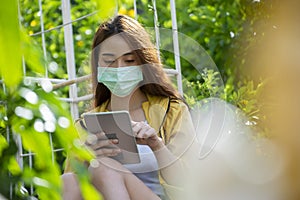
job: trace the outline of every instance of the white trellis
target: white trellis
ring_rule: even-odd
[[[41,45],[44,57],[47,61],[47,52],[46,47],[45,34],[54,30],[60,29],[64,29],[64,43],[66,58],[66,62],[68,78],[66,79],[54,79],[48,77],[48,68],[46,65],[44,77],[32,77],[26,76],[26,68],[24,59],[23,61],[23,72],[26,80],[41,82],[46,81],[50,82],[54,85],[53,89],[56,89],[60,87],[69,86],[69,98],[61,98],[61,100],[70,103],[70,112],[73,119],[77,119],[79,115],[78,102],[90,100],[94,97],[92,94],[82,96],[78,96],[77,83],[84,81],[90,78],[90,75],[79,77],[76,76],[73,31],[73,23],[79,21],[84,20],[97,12],[94,12],[71,21],[71,4],[70,0],[61,0],[61,4],[63,24],[49,29],[45,30],[43,16],[42,0],[38,0],[40,17],[40,32],[33,33],[30,37],[41,36],[42,41]],[[176,77],[178,90],[183,95],[182,82],[181,69],[177,25],[175,0],[170,0],[170,8],[172,24],[172,30],[173,48],[175,64],[175,69],[164,69],[168,74]],[[158,50],[160,46],[159,21],[159,14],[156,8],[156,0],[152,0],[155,36],[156,46]],[[28,159],[28,166],[32,167],[33,153],[29,152],[23,153],[22,148],[22,143],[19,137],[18,142],[19,147],[18,160],[21,167],[23,166],[25,158],[26,156]],[[134,0],[133,5],[135,16],[137,18],[137,0]],[[52,152],[54,160],[54,152],[61,151],[63,149],[55,149],[51,143]],[[30,189],[30,194],[34,194],[32,185]],[[22,8],[19,3],[19,15],[21,19],[20,11]],[[50,143],[52,140],[52,136],[49,132]]]

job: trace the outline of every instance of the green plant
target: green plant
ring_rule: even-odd
[[[269,137],[269,133],[270,134],[263,124],[266,119],[265,112],[263,112],[264,103],[262,100],[262,93],[265,89],[267,84],[266,80],[255,85],[254,81],[250,81],[238,82],[238,90],[233,90],[229,84],[225,88],[227,89],[226,94],[226,98],[225,100],[236,106],[242,110],[245,114],[247,118],[246,125],[250,126],[254,129],[257,136]]]
[[[15,0],[3,2],[0,10],[1,40],[0,51],[0,74],[4,81],[1,85],[0,96],[0,176],[3,183],[11,181],[13,185],[13,199],[25,199],[29,196],[23,192],[29,184],[33,184],[41,197],[59,199],[60,184],[59,177],[62,166],[62,161],[66,155],[57,155],[54,165],[50,161],[50,151],[48,135],[54,135],[54,144],[58,147],[64,147],[65,151],[83,160],[89,160],[91,155],[79,146],[74,145],[73,140],[78,141],[75,130],[71,122],[68,128],[61,127],[56,120],[55,124],[56,130],[52,134],[47,131],[38,132],[34,127],[34,121],[40,121],[45,122],[39,109],[41,105],[46,105],[56,118],[63,117],[71,121],[70,116],[65,112],[67,104],[63,104],[56,99],[56,95],[60,97],[68,97],[68,87],[62,88],[53,92],[47,93],[36,83],[23,82],[21,61],[24,54],[26,62],[27,70],[24,75],[38,77],[43,77],[47,68],[49,77],[63,79],[68,78],[65,62],[63,31],[62,27],[45,33],[46,57],[43,61],[40,51],[34,44],[41,46],[42,38],[40,34],[34,34],[40,32],[40,15],[38,3],[32,0],[20,0],[21,24],[24,30],[24,34],[20,31],[17,16],[17,4]],[[210,0],[201,1],[197,0],[176,0],[178,30],[196,40],[212,57],[221,73],[210,70],[203,70],[200,75],[188,62],[182,61],[182,76],[187,78],[184,82],[185,88],[185,98],[191,106],[208,97],[219,97],[235,105],[244,111],[250,119],[249,125],[259,129],[261,121],[265,118],[260,112],[263,105],[259,100],[260,94],[265,85],[265,81],[254,82],[241,71],[249,62],[247,57],[250,50],[265,36],[264,29],[260,29],[269,18],[274,2],[265,0],[260,2],[249,0],[228,1]],[[90,73],[90,68],[86,61],[89,59],[92,38],[96,28],[101,20],[99,15],[94,15],[73,23],[74,43],[77,76],[85,75]],[[72,21],[96,11],[97,6],[106,11],[99,13],[107,17],[115,1],[104,4],[101,0],[73,0],[71,9]],[[44,0],[42,6],[45,31],[62,24],[60,0]],[[21,169],[16,162],[15,155],[17,151],[17,146],[14,138],[17,134],[24,140],[24,151],[39,152],[32,170],[28,165]],[[145,26],[154,28],[153,15],[153,6],[150,1],[142,0],[138,1],[138,20]],[[157,4],[159,27],[164,28],[171,28],[170,4],[168,0],[160,0]],[[88,196],[95,192],[88,183],[88,177],[84,167],[74,160],[74,168],[80,171],[80,177],[84,194]],[[121,13],[133,16],[132,0],[118,1]],[[162,52],[164,64],[168,66],[174,66],[174,55],[169,52]],[[32,111],[32,119],[29,120],[21,116],[16,115],[16,108],[23,108]],[[29,102],[21,91],[25,91],[36,94],[39,98],[35,105]],[[0,186],[0,193],[9,198],[9,183]],[[88,84],[79,84],[78,94],[83,95],[87,93]],[[36,141],[44,140],[44,150]],[[68,132],[69,138],[61,138],[62,134]],[[223,80],[225,88],[218,83]],[[79,106],[84,107],[85,103],[81,102]],[[33,36],[26,38],[28,34]],[[268,130],[262,130],[263,134]],[[21,184],[25,182],[25,188]],[[42,162],[42,158],[47,160]]]
[[[247,121],[243,122],[244,123],[252,128],[258,136],[268,137],[268,130],[264,129],[263,123],[266,118],[265,114],[262,109],[264,105],[261,97],[266,85],[266,81],[261,81],[256,86],[254,81],[249,81],[239,82],[237,88],[233,83],[228,80],[224,87],[223,85],[218,85],[218,72],[211,70],[204,69],[201,75],[202,80],[198,81],[192,81],[184,80],[183,84],[186,86],[184,96],[187,102],[191,107],[192,109],[196,107],[201,107],[202,104],[206,102],[205,98],[215,97],[224,100],[242,110],[246,117]]]
[[[36,76],[45,72],[43,67],[46,63],[42,58],[40,49],[36,47],[29,37],[20,29],[17,17],[17,1],[10,1],[4,2],[0,9],[0,26],[2,30],[0,34],[0,40],[2,44],[0,48],[0,78],[1,76],[0,103],[0,177],[1,181],[0,194],[9,199],[33,199],[27,191],[29,186],[33,184],[34,190],[34,195],[41,199],[61,199],[61,180],[62,166],[53,154],[51,146],[55,148],[63,148],[65,154],[69,154],[72,161],[72,168],[79,173],[80,184],[83,194],[86,199],[101,199],[100,195],[89,182],[89,178],[87,170],[83,165],[83,161],[88,161],[94,157],[82,146],[77,133],[70,116],[65,110],[67,105],[58,100],[54,93],[51,90],[51,83],[40,83],[24,81],[22,73],[22,54],[24,57],[28,72]],[[25,163],[20,166],[17,161],[16,153],[21,154],[19,150],[33,155],[32,166]],[[19,138],[22,142],[23,146],[19,146]]]
[[[184,91],[185,91],[184,96],[188,104],[192,107],[194,106],[202,100],[206,98],[212,97],[223,98],[224,100],[224,91],[223,86],[218,84],[218,82],[220,78],[218,77],[219,73],[210,69],[204,69],[201,74],[201,80],[193,81],[189,81],[186,79],[183,80],[183,85],[185,86]]]

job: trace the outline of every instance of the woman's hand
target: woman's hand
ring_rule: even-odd
[[[156,130],[146,123],[144,122],[138,122],[132,121],[132,128],[138,144],[142,144],[147,145],[153,150],[157,150],[163,147],[164,145],[161,138],[159,137],[158,136]]]
[[[89,134],[85,143],[91,150],[93,150],[97,158],[111,156],[115,156],[117,155],[122,151],[115,145],[119,143],[118,139],[108,139],[103,131],[102,133],[93,134]]]

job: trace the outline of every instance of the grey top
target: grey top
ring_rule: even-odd
[[[124,164],[123,166],[129,170],[141,180],[147,186],[156,194],[160,196],[164,196],[164,191],[159,181],[158,170],[158,166],[156,158],[154,154],[148,145],[139,145],[140,144],[137,145],[141,161],[140,163],[136,164]]]

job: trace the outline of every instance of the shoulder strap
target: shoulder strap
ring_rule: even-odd
[[[168,113],[170,108],[171,99],[169,97],[168,99],[168,103],[167,108],[165,113],[161,124],[160,125],[159,130],[161,133],[161,129],[162,129],[166,119]]]

